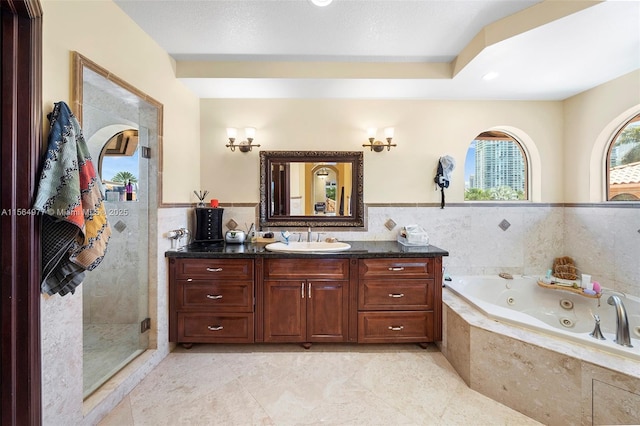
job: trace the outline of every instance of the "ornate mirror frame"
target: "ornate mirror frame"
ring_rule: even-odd
[[[260,211],[259,218],[261,227],[272,227],[276,226],[295,227],[364,227],[363,176],[363,153],[359,151],[260,151]],[[273,163],[282,163],[284,162],[311,163],[329,162],[351,163],[352,177],[351,216],[295,216],[273,215],[268,207],[272,204],[272,200],[270,171]]]

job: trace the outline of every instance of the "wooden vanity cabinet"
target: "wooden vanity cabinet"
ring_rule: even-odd
[[[410,342],[425,343],[441,340],[441,285],[437,285],[441,280],[441,258],[373,258],[359,260],[358,317],[358,343],[391,343]]]
[[[263,315],[264,342],[344,342],[348,340],[349,308],[349,259],[305,258],[264,259]]]
[[[192,343],[254,343],[254,259],[196,259],[178,258],[170,259],[169,314],[169,340],[188,345]]]
[[[314,342],[389,343],[418,343],[422,345],[442,339],[442,257],[372,257],[340,256],[322,257],[272,257],[268,256],[207,258],[173,257],[169,258],[169,340],[188,347],[194,343],[246,343],[265,342],[300,343],[307,348]]]

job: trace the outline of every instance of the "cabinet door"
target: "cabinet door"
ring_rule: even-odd
[[[265,342],[301,342],[305,341],[306,321],[306,283],[304,280],[290,281],[275,281],[269,280],[265,281],[264,292],[264,338]]]
[[[320,342],[325,341],[338,342],[347,341],[348,319],[348,281],[319,281],[309,280],[307,283],[307,341],[312,342]]]

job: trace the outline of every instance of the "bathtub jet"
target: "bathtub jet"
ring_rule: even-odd
[[[617,344],[628,347],[634,347],[631,343],[628,319],[626,309],[620,298],[616,295],[611,295],[607,300],[607,304],[614,306],[616,310],[616,339],[614,340]]]

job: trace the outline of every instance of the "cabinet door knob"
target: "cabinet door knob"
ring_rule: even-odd
[[[395,298],[399,298],[404,297],[404,293],[395,294],[391,293],[387,295],[390,297]]]
[[[404,267],[389,267],[388,270],[391,271],[403,271],[404,269]]]
[[[389,326],[388,329],[394,331],[399,331],[403,330],[404,327],[402,326]]]
[[[223,298],[223,295],[214,295],[208,294],[205,296],[209,299],[219,299]]]
[[[207,267],[206,270],[209,272],[219,272],[223,271],[223,268],[211,268]]]
[[[223,330],[224,327],[222,326],[208,326],[207,328],[211,331],[218,331]]]

